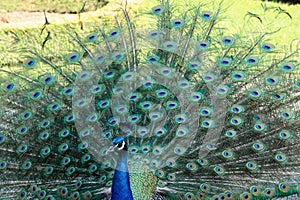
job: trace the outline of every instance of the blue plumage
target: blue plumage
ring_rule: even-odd
[[[132,192],[130,187],[129,174],[127,163],[128,151],[124,138],[120,137],[118,137],[113,140],[113,144],[118,146],[119,156],[114,174],[113,182],[112,187],[112,195],[111,199],[114,200],[133,200]]]

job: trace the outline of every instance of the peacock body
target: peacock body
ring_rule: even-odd
[[[299,109],[300,105],[299,42],[292,42],[289,49],[277,49],[271,42],[272,34],[280,30],[269,15],[276,13],[275,18],[290,23],[293,19],[285,12],[274,12],[274,8],[264,7],[262,14],[245,14],[245,26],[237,33],[233,33],[231,27],[224,27],[223,20],[222,2],[206,4],[202,3],[182,11],[167,0],[162,0],[160,4],[142,14],[146,19],[143,27],[139,27],[126,6],[121,6],[122,15],[117,16],[115,23],[105,23],[101,26],[89,24],[96,28],[86,35],[76,32],[70,27],[66,27],[64,36],[57,34],[47,20],[43,29],[49,33],[41,39],[33,38],[31,44],[23,43],[22,37],[31,37],[25,34],[14,44],[21,53],[20,59],[21,66],[0,68],[1,78],[0,180],[0,199],[87,199],[137,200],[152,199],[204,199],[223,200],[238,199],[253,200],[299,198],[300,188],[300,137]],[[58,49],[59,42],[67,42],[63,49]]]

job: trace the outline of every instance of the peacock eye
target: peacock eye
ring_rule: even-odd
[[[122,143],[118,143],[117,146],[119,149],[119,150],[123,150],[125,146],[125,141],[122,141]]]

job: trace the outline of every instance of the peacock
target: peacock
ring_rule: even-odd
[[[192,5],[182,5],[175,1],[159,0],[156,6],[134,13],[127,2],[120,3],[115,20],[98,18],[93,23],[80,23],[80,29],[75,29],[77,23],[59,27],[52,24],[45,13],[45,25],[39,29],[40,34],[32,36],[25,29],[22,34],[11,31],[7,33],[14,51],[18,53],[18,63],[12,66],[4,65],[0,68],[1,103],[0,116],[0,200],[28,199],[55,200],[69,199],[76,200],[150,200],[206,199],[213,200],[236,200],[300,199],[300,98],[299,41],[294,40],[286,45],[272,43],[272,36],[286,28],[295,19],[288,11],[262,3],[261,13],[249,12],[242,16],[244,23],[234,27],[235,22],[228,19],[227,5],[222,1],[198,1]],[[78,15],[85,13],[84,5]]]

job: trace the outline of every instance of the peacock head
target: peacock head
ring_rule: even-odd
[[[114,151],[116,148],[118,151],[123,150],[127,151],[127,145],[125,141],[125,138],[120,136],[119,136],[115,138],[114,138],[112,142],[114,146],[113,147]]]

